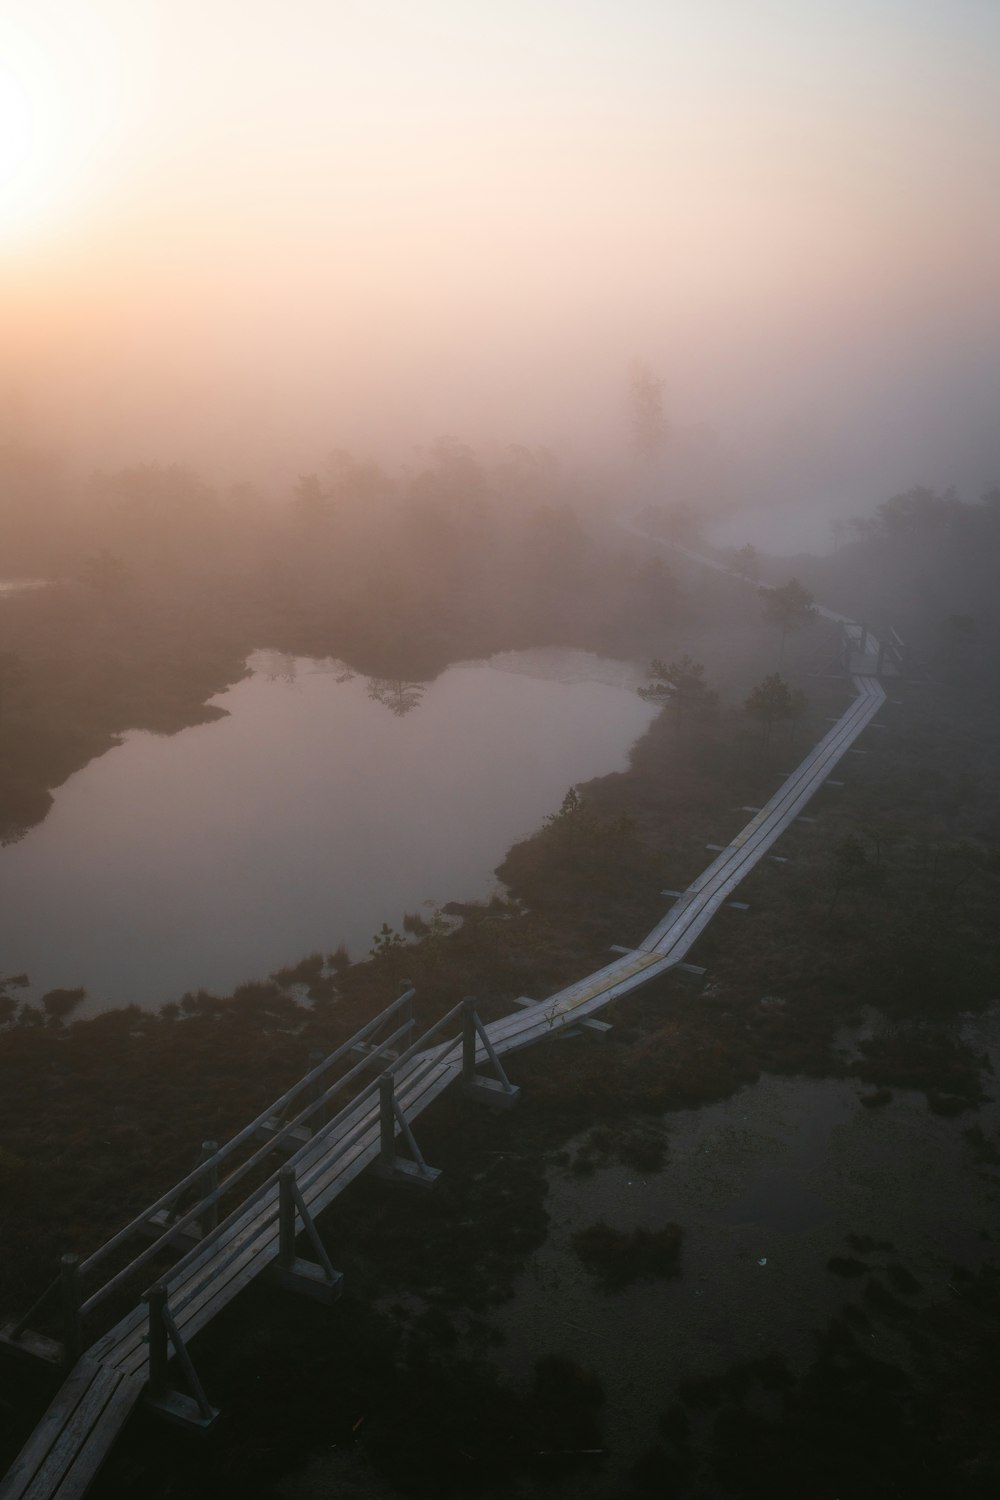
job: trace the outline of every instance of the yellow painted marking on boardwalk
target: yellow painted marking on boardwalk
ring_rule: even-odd
[[[624,980],[660,961],[661,955],[655,953],[637,951],[630,959],[590,977],[589,981],[581,982],[583,987],[573,986],[571,994],[562,999],[554,998],[548,1002],[541,1002],[541,1008],[549,1015],[567,1014],[582,1004],[615,987]]]

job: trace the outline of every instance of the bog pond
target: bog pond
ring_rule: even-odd
[[[487,898],[497,886],[493,871],[511,844],[535,830],[573,784],[626,766],[629,748],[655,713],[635,692],[643,677],[638,666],[565,649],[538,649],[453,665],[430,684],[364,678],[338,662],[255,654],[247,677],[210,701],[227,716],[168,737],[137,731],[58,788],[49,816],[19,842],[0,850],[0,908],[3,914],[1,973],[27,972],[35,995],[56,987],[86,986],[88,998],[77,1015],[132,1002],[152,1009],[198,987],[223,993],[315,951],[329,952],[343,941],[354,959],[365,957],[381,924],[455,900]]]

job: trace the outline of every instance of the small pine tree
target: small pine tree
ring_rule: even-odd
[[[705,666],[686,654],[667,665],[660,659],[653,659],[648,674],[650,681],[638,689],[640,695],[649,701],[669,703],[674,707],[678,727],[689,711],[706,710],[714,706],[718,695],[705,684]]]
[[[629,380],[629,406],[633,444],[640,457],[649,464],[656,463],[662,456],[667,442],[667,424],[664,416],[662,394],[663,382],[649,367],[640,361],[636,361],[631,368]]]
[[[806,706],[805,696],[799,689],[793,689],[777,674],[770,674],[752,690],[744,705],[745,712],[762,726],[765,751],[769,745],[774,723],[793,721],[801,716]]]
[[[782,664],[786,639],[789,632],[798,630],[815,620],[817,613],[812,594],[794,577],[786,585],[770,588],[761,586],[757,592],[763,603],[763,613],[766,621],[777,626],[780,632],[779,669]]]

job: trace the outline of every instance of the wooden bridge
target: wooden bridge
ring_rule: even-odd
[[[439,1174],[422,1159],[412,1122],[454,1081],[469,1095],[495,1105],[510,1105],[518,1097],[503,1068],[504,1055],[573,1026],[600,1026],[593,1013],[678,965],[741,881],[789,828],[886,701],[879,677],[866,671],[853,676],[856,695],[849,707],[776,792],[685,892],[675,893],[672,908],[635,949],[624,950],[612,963],[542,1001],[521,998],[512,1014],[485,1025],[468,999],[416,1038],[410,988],[221,1148],[208,1142],[200,1165],[85,1260],[64,1256],[59,1278],[19,1322],[3,1331],[6,1344],[39,1354],[57,1352],[29,1330],[46,1300],[59,1301],[64,1331],[61,1355],[70,1372],[0,1488],[0,1500],[73,1500],[84,1493],[139,1398],[168,1417],[194,1425],[209,1426],[216,1415],[199,1382],[188,1348],[191,1339],[254,1278],[265,1274],[284,1287],[329,1301],[341,1287],[315,1226],[316,1217],[365,1169],[428,1184]],[[100,1309],[120,1302],[155,1273],[160,1278],[98,1339],[87,1347],[84,1329]],[[305,1233],[314,1259],[299,1258],[296,1240]],[[878,658],[880,647],[868,635],[864,655]],[[153,1237],[136,1255],[127,1252],[140,1236]],[[98,1269],[105,1280],[87,1291]],[[169,1251],[181,1258],[162,1269]],[[235,1205],[222,1217],[224,1200]]]

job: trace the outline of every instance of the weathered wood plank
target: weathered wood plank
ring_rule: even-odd
[[[87,1440],[121,1381],[119,1372],[102,1365],[94,1375],[81,1398],[56,1436],[43,1463],[37,1470],[29,1484],[23,1490],[24,1500],[51,1500],[79,1452]]]
[[[89,1436],[68,1469],[51,1500],[79,1500],[83,1496],[110,1452],[122,1427],[141,1396],[145,1385],[144,1377],[124,1377],[111,1397]]]
[[[84,1355],[74,1366],[8,1471],[0,1488],[0,1500],[18,1500],[48,1455],[53,1445],[100,1372],[100,1364],[89,1355]]]

